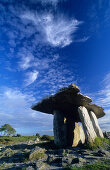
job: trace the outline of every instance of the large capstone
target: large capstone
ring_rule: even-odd
[[[87,96],[85,96],[80,93],[79,94],[80,90],[79,87],[73,84],[67,87],[63,88],[60,90],[54,95],[49,96],[43,99],[39,102],[31,107],[33,108],[31,109],[38,111],[50,114],[53,114],[54,109],[55,110],[59,110],[64,114],[68,116],[69,115],[73,114],[75,119],[74,121],[77,122],[81,122],[78,111],[78,107],[82,106],[86,107],[88,111],[93,111],[97,118],[103,117],[105,115],[104,110],[102,107],[96,105],[91,103],[92,101],[92,99]]]

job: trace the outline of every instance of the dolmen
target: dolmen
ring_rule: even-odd
[[[103,108],[95,104],[91,103],[92,99],[87,96],[82,95],[78,86],[71,84],[70,86],[62,88],[55,94],[50,96],[43,99],[38,103],[32,106],[32,109],[38,111],[49,114],[53,114],[54,118],[53,117],[53,122],[54,142],[55,144],[60,147],[69,146],[77,146],[80,144],[84,144],[86,140],[86,142],[93,142],[97,136],[103,138],[103,134],[102,131],[99,126],[98,121],[97,119],[102,117],[105,115],[104,110]],[[78,124],[82,124],[82,126],[80,125]]]

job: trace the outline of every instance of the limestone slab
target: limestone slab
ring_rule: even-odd
[[[84,106],[82,106],[78,107],[78,109],[79,115],[81,120],[85,135],[86,139],[86,141],[91,142],[93,142],[97,136],[94,130],[92,123],[90,119],[90,117],[87,110]]]

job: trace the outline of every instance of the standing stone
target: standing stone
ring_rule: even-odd
[[[95,140],[96,136],[96,134],[93,127],[92,123],[90,119],[90,117],[87,110],[84,106],[80,106],[79,108],[78,106],[78,110],[79,114],[83,127],[85,135],[87,142],[93,142]]]
[[[102,131],[99,126],[97,118],[93,111],[90,111],[89,114],[91,120],[93,125],[93,127],[98,137],[104,138],[102,137],[104,137]]]
[[[56,110],[52,113],[54,114],[53,124],[54,138],[54,143],[58,146],[62,146],[60,147],[65,146],[67,145],[67,130],[66,125],[64,121],[64,116],[60,111]]]
[[[74,117],[71,113],[71,116],[66,117],[66,121],[67,131],[67,144],[68,146],[72,146],[74,137],[74,133],[75,125]]]
[[[85,142],[85,135],[83,130],[81,126],[79,124],[80,134],[80,138],[81,144],[84,144]]]
[[[81,126],[76,122],[75,121],[75,125],[74,134],[73,145],[71,146],[75,146],[74,147],[79,145],[80,144],[84,144],[85,142],[85,135]]]

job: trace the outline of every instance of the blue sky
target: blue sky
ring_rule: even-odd
[[[33,135],[37,132],[41,134],[52,134],[52,115],[49,115],[31,110],[31,105],[39,101],[44,97],[54,93],[59,89],[72,83],[77,84],[80,88],[82,93],[91,97],[92,97],[94,103],[104,107],[106,114],[103,118],[99,119],[100,126],[104,130],[110,131],[110,51],[110,1],[108,0],[64,0],[0,0],[0,126],[7,123],[11,124],[18,132],[24,135]]]

